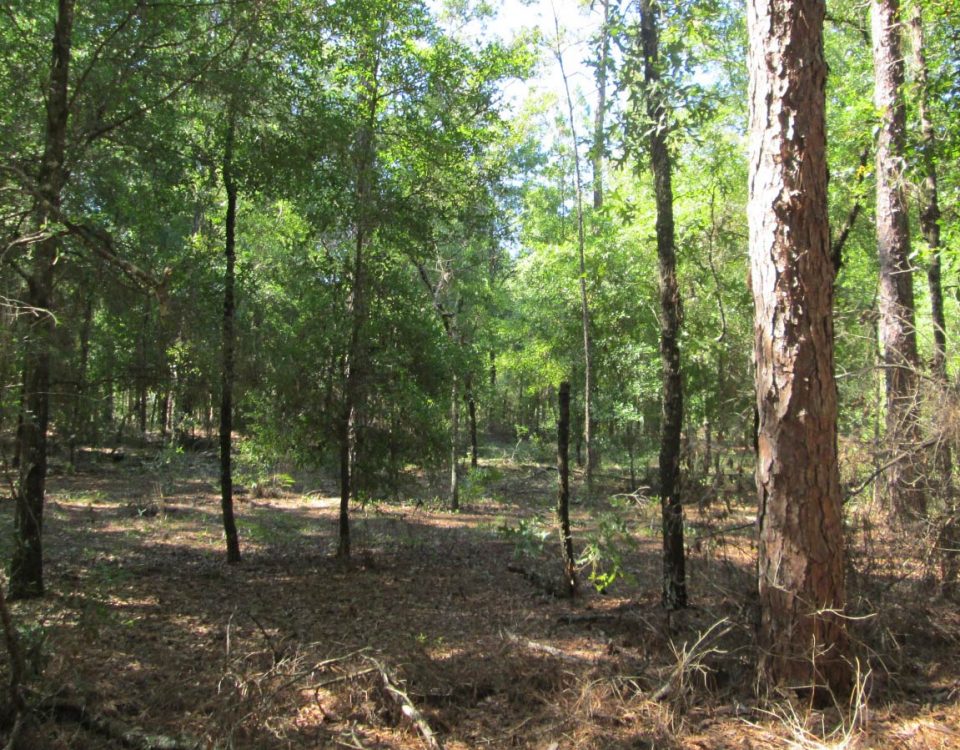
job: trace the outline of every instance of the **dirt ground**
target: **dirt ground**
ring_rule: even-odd
[[[11,605],[29,658],[31,701],[36,709],[25,748],[436,748],[533,748],[540,750],[575,748],[960,748],[960,617],[957,605],[940,597],[925,576],[923,558],[910,565],[895,557],[863,514],[851,516],[851,628],[860,658],[862,692],[851,705],[823,712],[783,696],[756,697],[754,547],[751,510],[728,497],[688,509],[690,610],[669,614],[659,607],[660,554],[657,507],[640,496],[608,499],[624,489],[611,477],[599,500],[574,505],[574,537],[579,548],[612,540],[621,552],[596,555],[626,574],[600,594],[585,580],[575,601],[557,599],[546,590],[559,570],[559,545],[551,524],[555,477],[548,467],[499,458],[466,479],[462,512],[450,514],[435,498],[440,489],[412,479],[401,500],[368,502],[353,511],[353,562],[335,561],[336,513],[333,483],[317,476],[247,488],[236,499],[244,562],[231,567],[224,563],[215,457],[201,452],[176,455],[141,449],[116,462],[106,453],[86,452],[74,472],[52,472],[45,521],[47,597]],[[13,505],[0,503],[0,554],[9,557]]]

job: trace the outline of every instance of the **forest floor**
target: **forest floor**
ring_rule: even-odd
[[[29,688],[36,715],[24,738],[27,748],[430,748],[666,748],[960,748],[960,613],[925,580],[923,559],[911,566],[896,558],[875,527],[860,520],[850,558],[851,629],[860,657],[861,692],[850,705],[823,712],[783,695],[757,699],[752,492],[687,509],[688,574],[691,609],[671,614],[660,608],[659,507],[640,496],[622,496],[618,480],[607,477],[595,500],[574,505],[574,537],[579,550],[591,544],[606,571],[617,565],[626,574],[601,594],[586,581],[573,602],[549,594],[559,550],[551,521],[556,474],[548,465],[490,456],[465,481],[461,513],[449,513],[436,498],[443,491],[422,477],[409,477],[402,500],[369,502],[353,511],[353,561],[337,562],[335,485],[328,479],[304,476],[246,489],[236,500],[244,562],[229,567],[224,561],[215,457],[212,453],[171,454],[143,448],[113,462],[107,452],[86,452],[74,471],[51,472],[45,523],[47,597],[11,605],[33,668]],[[13,510],[8,500],[0,504],[0,554],[8,558]]]

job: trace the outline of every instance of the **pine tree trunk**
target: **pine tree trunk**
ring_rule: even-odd
[[[23,422],[18,437],[19,472],[14,519],[14,547],[10,570],[9,590],[11,599],[42,596],[44,592],[43,574],[42,529],[47,459],[47,434],[49,418],[51,352],[55,325],[53,313],[53,294],[59,241],[52,237],[34,244],[31,269],[26,298],[35,316],[27,336],[24,360]],[[53,61],[47,90],[45,144],[38,176],[38,197],[34,221],[38,231],[45,231],[54,214],[59,208],[67,176],[65,168],[66,132],[69,113],[68,85],[75,0],[59,0],[53,42]]]
[[[576,594],[577,584],[575,563],[569,514],[569,444],[570,422],[570,383],[562,382],[559,389],[558,440],[558,491],[557,514],[561,543],[564,583],[568,595],[572,597]]]
[[[224,300],[222,334],[222,361],[219,442],[220,448],[221,498],[222,515],[227,549],[227,563],[238,563],[241,558],[238,534],[234,514],[232,472],[233,392],[235,361],[235,245],[237,198],[238,193],[233,173],[233,158],[235,131],[235,115],[231,106],[227,115],[228,121],[223,164],[223,180],[227,198],[225,250]]]
[[[880,271],[879,297],[880,331],[885,372],[887,413],[886,430],[887,443],[894,456],[907,456],[891,465],[887,472],[887,494],[890,505],[901,518],[922,516],[926,509],[926,496],[920,481],[918,380],[919,364],[916,339],[914,295],[907,207],[903,191],[906,148],[906,117],[903,97],[904,65],[901,49],[901,26],[898,0],[872,0],[871,7],[875,84],[874,101],[881,118],[876,152],[876,226]]]
[[[676,258],[672,184],[672,164],[667,143],[667,113],[660,91],[658,23],[652,0],[640,0],[641,38],[644,66],[645,101],[650,130],[649,145],[652,169],[654,174],[657,216],[656,220],[661,328],[660,345],[662,365],[662,394],[659,463],[663,542],[663,577],[662,600],[667,609],[681,609],[687,605],[682,504],[680,492],[680,462],[683,419],[683,401],[679,338],[681,322],[681,307],[676,271]]]
[[[759,588],[761,607],[761,679],[769,688],[782,687],[809,694],[819,703],[842,699],[851,686],[847,639],[842,614],[845,600],[843,536],[837,448],[837,398],[833,358],[833,269],[828,227],[825,122],[825,64],[822,45],[824,6],[819,0],[750,0],[748,9],[750,92],[750,193],[748,211],[750,230],[751,283],[755,306],[755,346],[757,405],[759,421],[756,477],[759,495]]]

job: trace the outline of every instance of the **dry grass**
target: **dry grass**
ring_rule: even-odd
[[[548,517],[553,495],[551,472],[503,461],[469,492],[463,513],[452,515],[430,502],[369,503],[355,514],[356,559],[347,566],[334,561],[336,504],[316,478],[265,498],[245,496],[237,504],[245,558],[240,567],[223,564],[213,460],[191,455],[163,467],[148,454],[131,454],[124,463],[92,462],[76,474],[52,476],[47,531],[49,595],[43,600],[14,606],[39,673],[30,681],[34,703],[71,702],[123,724],[168,737],[194,738],[204,748],[422,748],[430,743],[418,717],[447,750],[483,748],[911,748],[959,748],[960,618],[954,605],[923,586],[931,567],[885,558],[892,536],[859,520],[853,523],[852,615],[875,615],[850,622],[864,665],[854,701],[823,713],[789,700],[760,704],[754,696],[754,548],[748,508],[735,503],[707,503],[690,515],[690,594],[696,608],[668,615],[659,608],[660,542],[655,532],[658,509],[643,502],[622,508],[636,543],[621,562],[633,577],[569,603],[549,596],[507,569],[522,541],[502,530]],[[36,748],[109,748],[121,745],[75,722],[39,713],[28,737]],[[574,535],[581,541],[596,531],[606,503],[576,505]],[[534,537],[522,563],[552,573],[555,537],[549,534],[540,552]]]

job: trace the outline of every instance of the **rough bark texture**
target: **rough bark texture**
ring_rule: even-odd
[[[887,472],[887,494],[890,505],[902,517],[918,516],[925,512],[926,498],[920,480],[918,461],[914,459],[919,441],[917,385],[919,364],[914,319],[914,296],[907,208],[903,192],[906,118],[903,96],[904,68],[900,42],[901,28],[898,0],[872,0],[871,7],[875,83],[874,102],[881,117],[876,154],[876,226],[880,271],[878,303],[880,316],[879,329],[886,379],[887,441],[893,456],[906,455],[905,459],[894,462]]]
[[[561,551],[563,566],[564,585],[569,596],[576,594],[577,585],[576,574],[569,514],[569,446],[570,404],[570,383],[564,382],[560,384],[559,395],[558,436],[558,491],[557,514],[561,543]]]
[[[826,71],[822,48],[823,3],[816,0],[752,0],[748,3],[750,96],[750,187],[749,208],[751,283],[755,304],[755,347],[757,406],[759,417],[757,473],[759,500],[759,590],[761,605],[761,679],[768,687],[788,687],[825,701],[830,691],[839,696],[849,689],[848,641],[842,616],[845,598],[844,552],[837,450],[837,396],[834,376],[832,304],[833,272],[827,215],[824,91]]]
[[[661,425],[659,463],[663,542],[663,578],[662,599],[667,609],[680,609],[687,605],[682,505],[680,493],[680,459],[683,416],[683,401],[679,338],[681,323],[681,307],[677,279],[672,183],[672,164],[667,142],[666,111],[660,92],[658,24],[654,4],[651,0],[640,0],[641,40],[644,69],[645,104],[648,119],[656,126],[650,127],[649,148],[655,184],[657,249],[659,265],[659,286],[661,331],[660,340],[662,379]]]
[[[44,593],[43,576],[42,527],[47,459],[47,433],[49,417],[51,351],[55,320],[52,312],[55,266],[58,253],[58,240],[52,237],[34,244],[31,272],[26,296],[35,316],[27,336],[24,361],[23,421],[18,433],[19,477],[14,518],[15,542],[11,564],[9,590],[11,599],[40,596]],[[59,210],[66,177],[65,162],[66,132],[69,113],[68,89],[74,7],[74,0],[59,0],[57,18],[54,31],[51,73],[47,89],[45,138],[44,151],[38,175],[38,196],[35,218],[38,231],[44,231]]]
[[[233,158],[235,129],[234,114],[229,112],[223,164],[223,180],[227,198],[227,205],[225,229],[225,247],[224,300],[222,330],[222,360],[219,446],[220,450],[221,504],[227,551],[227,562],[235,563],[241,560],[238,534],[234,516],[232,475],[232,452],[234,363],[235,337],[235,244],[237,199],[238,193],[233,174]]]

